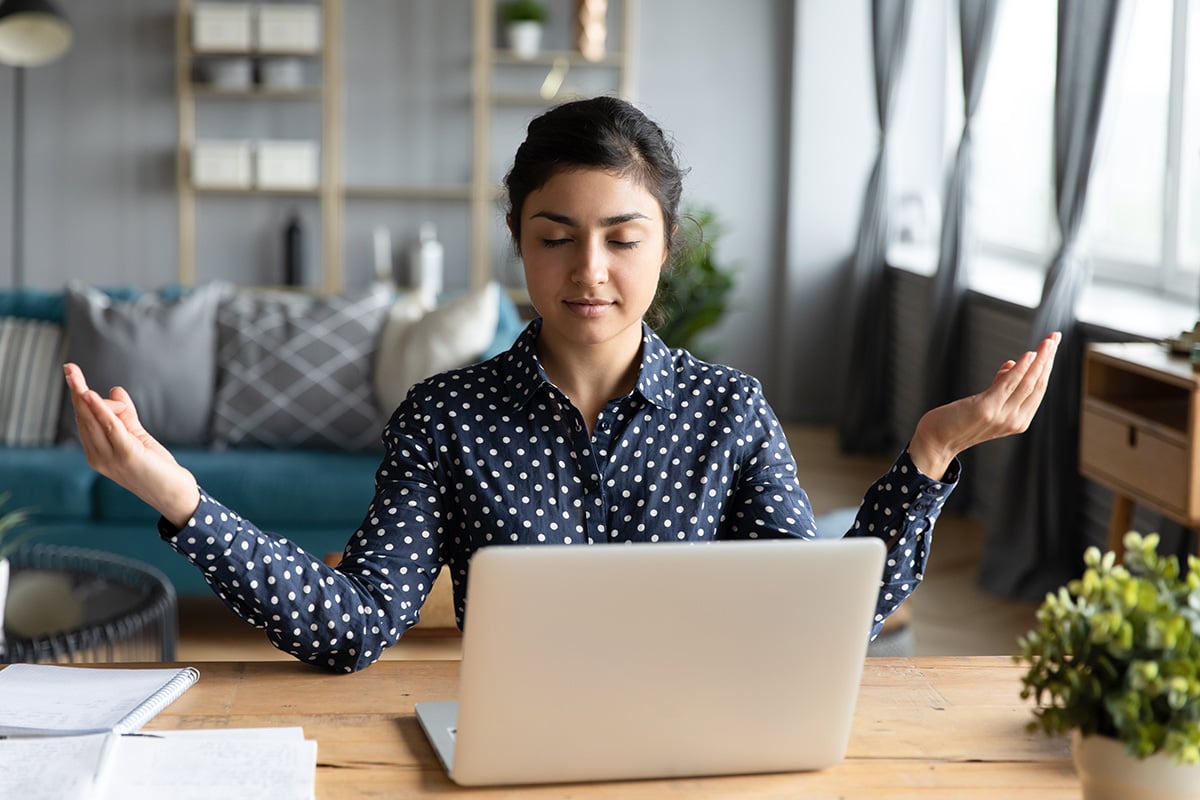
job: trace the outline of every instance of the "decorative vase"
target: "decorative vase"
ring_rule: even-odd
[[[1157,753],[1141,760],[1128,753],[1122,743],[1114,739],[1101,736],[1082,737],[1078,731],[1072,731],[1072,749],[1075,766],[1081,780],[1084,800],[1128,800],[1133,797],[1142,800],[1184,800],[1200,797],[1200,765],[1177,764],[1169,754]]]
[[[606,54],[607,24],[606,26],[607,0],[577,0],[576,17],[576,45],[582,56],[589,61],[602,61]]]
[[[531,59],[537,56],[540,50],[543,25],[539,22],[531,21],[516,21],[508,24],[506,30],[509,47],[517,57],[524,59]]]

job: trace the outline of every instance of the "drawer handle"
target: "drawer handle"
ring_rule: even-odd
[[[1131,426],[1128,429],[1128,443],[1130,448],[1137,448],[1137,443],[1138,433],[1137,428]]]

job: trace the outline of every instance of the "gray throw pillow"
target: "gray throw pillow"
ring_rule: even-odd
[[[113,386],[123,386],[132,398],[142,424],[158,441],[174,445],[199,445],[209,443],[212,401],[216,372],[216,313],[220,300],[229,292],[229,284],[216,282],[200,286],[177,297],[165,298],[156,293],[145,293],[130,301],[115,301],[102,291],[73,280],[66,285],[66,360],[79,364],[90,387],[106,397]],[[61,435],[72,440],[78,437],[69,396],[64,399]]]
[[[299,295],[244,291],[222,304],[218,314],[218,375],[214,412],[214,436],[219,444],[277,447],[310,447],[358,450],[379,446],[379,416],[372,389],[371,373],[383,321],[392,301],[392,292],[380,290],[358,297],[315,298]]]

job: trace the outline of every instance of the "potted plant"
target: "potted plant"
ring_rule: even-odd
[[[537,0],[511,0],[500,7],[508,44],[517,57],[527,59],[535,57],[540,50],[542,31],[548,16],[547,8]]]
[[[696,349],[695,341],[699,335],[719,322],[727,311],[729,298],[734,284],[733,273],[716,263],[714,251],[723,231],[712,209],[696,207],[687,211],[679,229],[676,251],[670,264],[663,270],[655,302],[649,316],[650,322],[667,345],[685,348],[702,357]]]
[[[1181,574],[1178,558],[1158,555],[1159,535],[1130,532],[1124,537],[1125,565],[1118,564],[1112,551],[1103,555],[1094,546],[1085,552],[1085,573],[1047,597],[1036,614],[1036,624],[1019,642],[1018,662],[1028,664],[1020,696],[1038,701],[1030,730],[1042,729],[1049,734],[1071,733],[1074,758],[1086,798],[1128,797],[1151,798],[1200,797],[1200,559],[1189,557],[1187,575]]]
[[[5,651],[4,623],[6,602],[8,593],[10,568],[9,557],[14,549],[33,534],[28,532],[18,536],[17,532],[28,520],[30,513],[28,509],[19,509],[3,512],[3,506],[7,504],[10,494],[0,494],[0,655]]]

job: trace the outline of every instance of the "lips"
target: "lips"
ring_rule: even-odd
[[[603,314],[613,307],[615,303],[611,301],[592,298],[584,298],[580,299],[563,301],[567,308],[577,315],[585,317],[595,317]]]

